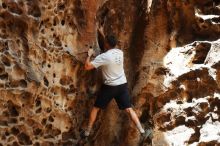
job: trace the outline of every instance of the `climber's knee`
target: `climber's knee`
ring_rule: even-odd
[[[131,114],[131,113],[133,109],[131,108],[126,108],[125,111],[126,113]]]

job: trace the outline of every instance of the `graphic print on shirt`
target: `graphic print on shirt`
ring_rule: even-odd
[[[114,59],[116,60],[114,60],[116,64],[120,65],[122,63],[121,59],[122,61],[122,56],[116,53],[113,53],[115,57]]]

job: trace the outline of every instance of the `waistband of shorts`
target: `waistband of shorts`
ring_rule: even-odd
[[[109,85],[103,84],[103,86],[110,87],[116,87],[127,86],[127,82],[119,85],[112,86],[114,85]]]

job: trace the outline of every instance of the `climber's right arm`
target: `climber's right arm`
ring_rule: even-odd
[[[85,63],[85,70],[91,70],[95,68],[94,66],[90,61],[91,56],[88,56]]]
[[[88,56],[85,63],[85,68],[84,66],[85,70],[91,70],[95,68],[94,66],[90,61],[91,57],[94,53],[94,50],[93,49],[89,49],[88,54]]]
[[[86,60],[85,66],[85,70],[90,70],[94,68],[97,68],[101,66],[109,64],[109,63],[111,59],[111,58],[110,54],[106,53],[103,53],[95,57],[96,58],[92,61],[90,61],[90,57],[91,57],[89,52],[88,51],[88,56],[89,56]]]

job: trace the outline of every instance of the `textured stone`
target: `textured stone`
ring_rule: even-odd
[[[219,144],[219,141],[214,140],[206,142],[199,141],[202,134],[201,127],[211,118],[213,122],[219,122],[220,118],[208,114],[209,112],[220,115],[219,98],[215,95],[220,92],[220,66],[217,57],[219,46],[219,40],[220,32],[219,19],[220,12],[218,0],[183,0],[179,1],[173,0],[65,0],[0,0],[0,7],[0,140],[0,145],[32,145],[36,146],[71,145],[76,145],[81,129],[85,128],[92,105],[101,82],[99,71],[85,71],[83,64],[86,58],[88,49],[93,48],[99,53],[98,45],[103,48],[102,42],[98,42],[97,29],[103,26],[105,34],[115,34],[119,41],[118,46],[124,51],[125,61],[125,70],[134,107],[144,127],[153,127],[154,136],[141,143],[139,133],[134,125],[124,112],[118,110],[116,103],[112,101],[106,110],[100,113],[91,136],[87,145],[102,146],[125,146],[152,145],[156,146],[165,145],[172,145],[165,137],[166,133],[181,126],[192,128],[195,132],[186,140],[185,145],[196,142],[200,146]],[[169,53],[177,49],[182,46],[181,52],[186,59],[188,70],[177,76],[173,75],[173,70],[165,65],[164,60]],[[173,102],[179,106],[199,100],[201,98],[207,99],[207,102],[199,102],[196,106],[175,110],[170,107],[165,111],[166,105]],[[170,77],[174,77],[168,86],[164,83]],[[201,15],[212,15],[217,16],[205,19]],[[195,119],[188,119],[194,115]],[[184,68],[184,63],[179,66]],[[174,54],[174,58],[180,54]],[[187,47],[191,48],[185,51]]]

